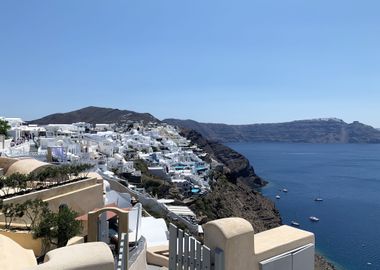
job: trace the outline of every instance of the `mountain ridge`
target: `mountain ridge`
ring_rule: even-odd
[[[133,121],[154,122],[161,122],[152,115],[148,113],[140,113],[132,111],[126,110],[122,110],[110,108],[106,108],[93,106],[89,106],[84,108],[64,113],[57,113],[51,114],[41,118],[30,121],[27,123],[34,124],[44,125],[51,124],[69,124],[77,122],[86,122],[94,124],[107,124],[121,122],[125,122],[129,120]]]
[[[368,125],[363,124],[357,121],[349,124],[338,118],[320,118],[318,119],[296,120],[295,121],[279,123],[271,123],[240,125],[232,125],[217,123],[203,123],[192,120],[168,119],[164,119],[163,122],[183,128],[196,130],[206,138],[210,140],[214,140],[226,143],[237,142],[273,142],[296,143],[380,143],[380,131]]]

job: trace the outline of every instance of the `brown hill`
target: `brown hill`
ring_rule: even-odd
[[[154,122],[161,122],[149,113],[138,113],[133,111],[108,108],[104,108],[91,106],[85,108],[65,113],[57,113],[46,116],[42,118],[31,121],[29,123],[42,125],[51,124],[69,124],[77,122],[98,123],[98,124],[102,123],[104,124],[126,122],[129,120],[133,121]]]

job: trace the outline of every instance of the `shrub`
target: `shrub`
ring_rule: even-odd
[[[42,219],[39,223],[34,230],[34,237],[36,238],[40,237],[45,239],[48,243],[56,245],[58,247],[62,247],[66,245],[68,240],[74,236],[79,234],[82,229],[80,221],[75,220],[77,213],[71,209],[64,205],[62,205],[57,213],[49,212],[45,213]]]
[[[39,199],[34,199],[36,200],[28,200],[23,203],[25,209],[24,214],[30,221],[30,225],[27,225],[28,228],[34,230],[43,218],[49,211],[48,207],[48,203],[43,201]]]
[[[15,204],[11,203],[9,204],[3,204],[1,210],[4,216],[5,224],[5,228],[7,229],[11,229],[12,222],[13,222],[15,218],[20,218],[24,216],[25,208],[26,207],[22,204]]]
[[[22,191],[26,191],[27,187],[32,190],[49,187],[52,183],[57,184],[63,183],[73,179],[82,178],[86,178],[89,172],[93,165],[89,164],[72,164],[68,165],[54,166],[49,167],[37,172],[26,175],[18,173],[13,174],[7,177],[0,176],[0,189],[1,191],[0,196],[10,196],[12,189],[15,193],[19,193]]]

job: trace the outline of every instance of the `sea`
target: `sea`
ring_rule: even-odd
[[[357,270],[380,269],[380,144],[298,144],[276,143],[229,143],[228,146],[247,157],[258,175],[269,181],[268,185],[261,189],[262,194],[273,201],[280,211],[284,224],[290,224],[293,220],[301,224],[299,228],[315,233],[317,252],[323,255],[339,269]],[[319,222],[312,222],[308,219],[311,215],[320,218]],[[320,197],[324,200],[320,202],[315,201],[315,197]],[[287,193],[283,192],[283,188],[288,189]],[[276,199],[276,195],[280,195],[280,199]]]

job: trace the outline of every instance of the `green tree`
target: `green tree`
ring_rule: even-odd
[[[1,182],[0,187],[3,195],[6,196],[12,193],[16,193],[26,188],[26,177],[20,174],[21,173],[16,173],[14,174],[9,175],[11,176],[4,177],[0,180]]]
[[[11,225],[15,218],[20,218],[24,216],[24,214],[25,208],[23,204],[15,204],[12,203],[8,204],[3,204],[1,210],[3,214],[5,223],[5,228],[7,229],[11,229]]]
[[[58,247],[62,247],[66,245],[68,240],[73,237],[77,235],[81,232],[82,229],[81,222],[75,219],[78,215],[78,213],[77,213],[66,206],[61,206],[58,213],[57,220],[57,235]]]
[[[40,199],[37,199],[33,200],[28,200],[23,203],[24,205],[24,216],[28,218],[27,225],[28,229],[34,230],[41,221],[45,215],[49,212],[48,205],[48,203],[43,201]]]
[[[25,175],[17,172],[8,176],[5,181],[7,186],[12,189],[14,193],[17,193],[21,191],[26,189],[28,177]]]
[[[7,121],[3,120],[0,119],[0,135],[5,135],[6,138],[7,136],[7,131],[11,128]]]
[[[40,237],[46,239],[48,243],[56,245],[58,247],[62,247],[66,245],[68,240],[73,237],[77,235],[81,232],[82,228],[80,221],[74,219],[79,215],[76,212],[64,205],[62,205],[57,213],[49,212],[45,213],[42,219],[39,223],[34,230],[34,237],[36,238]]]
[[[56,225],[56,214],[50,211],[47,211],[44,215],[40,221],[35,227],[33,231],[33,237],[36,238],[42,238],[42,245],[43,243],[42,250],[42,254],[45,254],[49,249],[52,243],[53,244],[57,244],[53,241],[55,236],[54,232]]]

